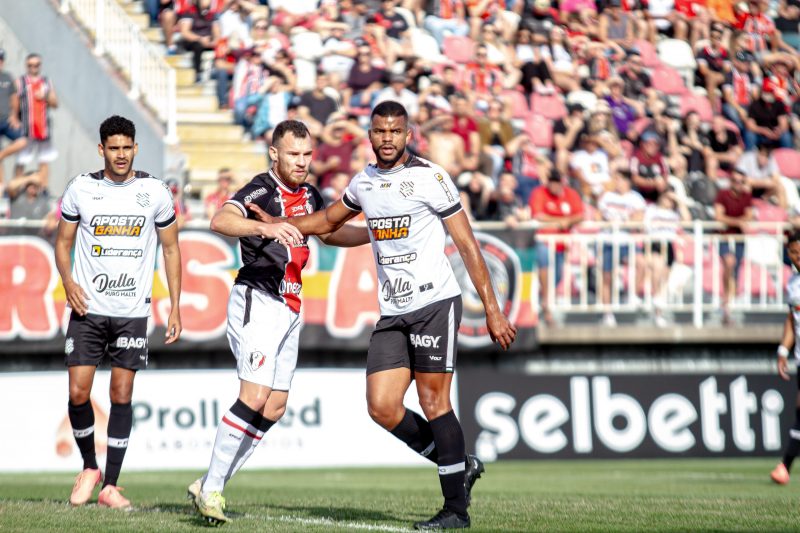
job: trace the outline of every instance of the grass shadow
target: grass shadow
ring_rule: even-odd
[[[346,507],[294,506],[286,505],[268,505],[270,509],[282,510],[288,513],[303,515],[307,515],[316,518],[322,518],[329,519],[333,521],[364,521],[377,522],[404,521],[409,519],[406,517],[400,517],[383,512],[372,510]]]

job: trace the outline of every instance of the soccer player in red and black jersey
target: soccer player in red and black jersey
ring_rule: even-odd
[[[225,522],[223,490],[225,484],[249,458],[265,434],[284,414],[291,382],[296,365],[300,325],[300,291],[302,287],[301,272],[309,257],[307,239],[288,222],[262,223],[255,214],[260,210],[274,217],[293,217],[312,213],[324,208],[322,197],[314,187],[306,183],[312,157],[312,140],[307,127],[301,122],[287,119],[275,128],[269,152],[273,165],[269,171],[256,176],[227,202],[211,221],[212,231],[240,239],[242,263],[229,298],[227,336],[236,361],[240,385],[239,397],[222,419],[218,429],[208,473],[189,487],[189,492],[200,514],[212,523]],[[326,244],[357,247],[370,241],[365,227],[343,226],[335,232],[318,236]]]

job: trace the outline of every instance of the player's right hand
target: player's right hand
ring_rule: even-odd
[[[499,311],[495,313],[487,314],[487,326],[491,338],[493,342],[498,342],[504,350],[507,350],[514,341],[516,337],[517,329],[507,318],[503,313]]]
[[[74,312],[81,316],[85,316],[88,312],[88,304],[86,303],[89,298],[81,286],[74,282],[65,283],[64,287],[68,303]]]
[[[788,358],[786,357],[777,356],[777,367],[779,376],[785,381],[789,381],[790,377],[788,373]]]
[[[265,224],[264,223],[261,229],[261,236],[264,238],[269,238],[274,239],[283,245],[290,246],[297,244],[303,241],[303,236],[301,232],[292,225],[286,222],[275,222],[277,223]]]
[[[255,214],[257,220],[262,222],[271,223],[275,222],[276,218],[268,214],[262,209],[254,203],[246,203],[245,207],[250,210]]]

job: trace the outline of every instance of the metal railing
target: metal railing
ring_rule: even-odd
[[[164,53],[147,40],[139,28],[116,0],[61,0],[61,13],[69,13],[93,35],[96,55],[109,57],[129,80],[130,86],[128,95],[133,99],[140,100],[154,111],[155,115],[165,124],[166,133],[165,142],[169,144],[177,143],[176,71],[165,61]]]

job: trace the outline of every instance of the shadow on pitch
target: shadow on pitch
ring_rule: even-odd
[[[320,507],[295,506],[283,505],[269,505],[269,509],[282,510],[291,513],[296,513],[310,517],[326,519],[333,521],[402,521],[407,519],[407,517],[400,517],[383,512],[372,510],[352,508]]]

